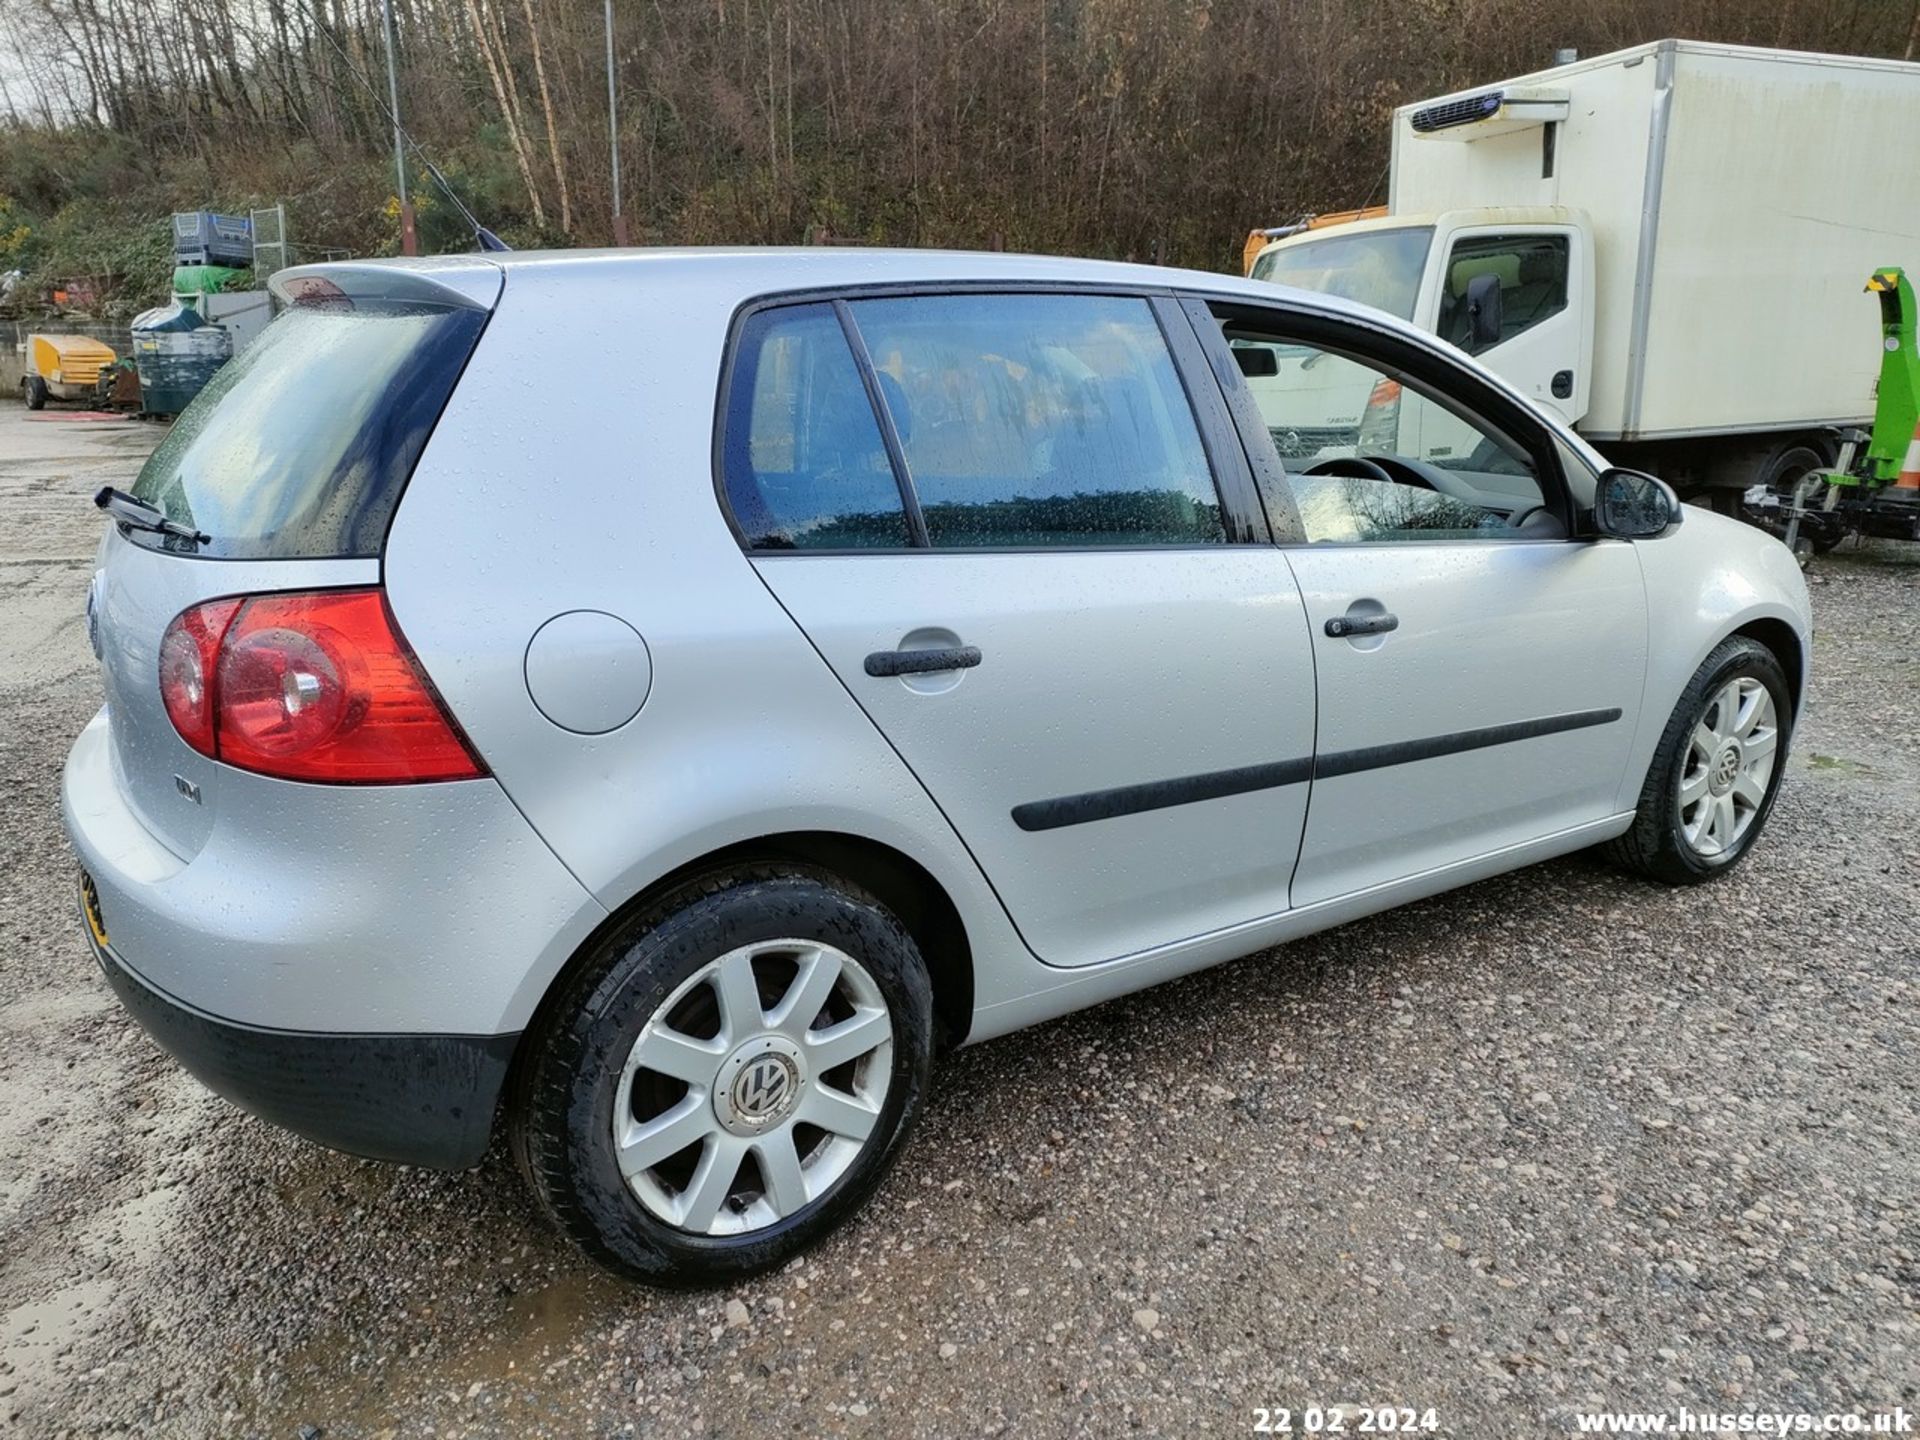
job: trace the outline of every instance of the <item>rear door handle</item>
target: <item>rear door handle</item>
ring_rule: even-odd
[[[869,654],[864,661],[865,672],[872,677],[889,677],[933,673],[974,668],[982,662],[982,651],[974,645],[940,648],[882,651]]]
[[[1326,621],[1324,628],[1326,635],[1333,638],[1347,638],[1364,635],[1383,634],[1397,629],[1399,622],[1396,616],[1389,612],[1376,615],[1349,615],[1331,618]]]

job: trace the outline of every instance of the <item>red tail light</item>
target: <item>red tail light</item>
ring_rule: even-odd
[[[170,624],[161,642],[159,665],[161,694],[170,719],[187,744],[204,755],[215,755],[214,685],[221,640],[241,602],[237,597],[208,602],[182,613]]]
[[[325,783],[395,783],[475,778],[486,773],[439,700],[397,628],[379,589],[282,594],[211,601],[184,612],[170,624],[161,645],[160,684],[167,713],[182,737],[196,750],[229,765],[282,778]]]

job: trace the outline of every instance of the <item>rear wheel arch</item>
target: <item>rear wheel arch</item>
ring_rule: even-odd
[[[683,864],[619,904],[574,952],[574,956],[549,980],[517,1046],[514,1067],[517,1072],[531,1048],[529,1038],[538,1034],[576,969],[606,931],[648,911],[675,905],[677,896],[688,896],[727,880],[780,869],[800,870],[866,893],[892,913],[918,946],[933,986],[936,1046],[943,1051],[963,1043],[971,1028],[975,979],[971,948],[960,913],[942,885],[917,861],[886,844],[843,832],[801,831],[773,834],[729,845]]]

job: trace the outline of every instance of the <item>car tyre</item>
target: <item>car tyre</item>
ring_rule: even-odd
[[[34,411],[44,410],[49,393],[45,380],[36,375],[30,375],[22,379],[23,400],[28,409]]]
[[[781,1265],[858,1212],[883,1178],[922,1108],[933,1054],[933,991],[917,946],[899,921],[873,898],[821,872],[781,867],[731,871],[692,882],[599,936],[528,1035],[508,1118],[513,1149],[541,1207],[590,1256],[619,1272],[659,1285],[690,1287],[727,1283]],[[885,1047],[813,1074],[808,1060],[834,1058],[814,1037],[879,1032],[871,1017],[882,1009],[891,1031]],[[792,1087],[787,1111],[756,1118],[733,1106],[749,1080],[745,1065]],[[861,1095],[873,1119],[864,1138],[823,1131],[810,1120]],[[837,987],[814,1019],[802,1014],[801,978],[832,961]],[[739,1167],[712,1220],[673,1222],[703,1210],[724,1160]],[[690,1082],[648,1068],[643,1043],[671,1049],[666,1068],[698,1071]],[[687,1148],[648,1166],[671,1124],[675,1135],[703,1131]],[[745,1002],[734,985],[742,955],[756,987]],[[784,1132],[793,1143],[783,1166],[773,1154]],[[710,1059],[691,1052],[689,1037],[712,1049]]]
[[[1784,776],[1793,716],[1785,674],[1774,652],[1749,637],[1735,636],[1723,641],[1708,656],[1684,690],[1663,733],[1644,783],[1632,828],[1605,847],[1616,863],[1649,878],[1673,886],[1700,883],[1728,871],[1748,853],[1763,831]]]

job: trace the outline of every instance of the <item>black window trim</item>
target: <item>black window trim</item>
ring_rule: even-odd
[[[1172,288],[1103,282],[963,280],[797,288],[754,297],[738,306],[729,322],[716,393],[711,451],[712,485],[724,521],[744,554],[753,560],[859,556],[953,556],[1178,552],[1211,553],[1272,543],[1272,532],[1252,476],[1243,439],[1213,379],[1203,342],[1181,311]],[[883,402],[871,359],[849,307],[856,300],[983,294],[1099,296],[1145,300],[1159,328],[1199,432],[1226,533],[1225,544],[1201,541],[1144,545],[1092,545],[943,547],[928,544],[920,502],[895,426]],[[735,517],[727,489],[726,458],[728,417],[745,326],[764,311],[821,304],[833,308],[852,352],[901,491],[911,542],[906,546],[783,548],[754,547]]]
[[[845,300],[837,297],[832,303],[832,309],[852,356],[891,467],[902,502],[909,539],[909,549],[932,548],[924,514],[895,418],[885,400],[868,346]]]
[[[1432,391],[1521,445],[1534,463],[1544,505],[1563,523],[1562,536],[1506,536],[1484,539],[1406,543],[1523,544],[1564,544],[1579,538],[1578,511],[1562,468],[1562,448],[1552,427],[1458,361],[1425,344],[1358,319],[1231,294],[1193,292],[1181,298],[1194,302],[1210,323],[1201,326],[1193,309],[1188,310],[1217,375],[1239,372],[1218,320],[1233,315],[1352,359],[1399,381],[1414,380],[1416,390]],[[1237,388],[1249,403],[1232,407],[1243,445],[1277,467],[1292,516],[1273,517],[1277,544],[1289,547],[1378,546],[1379,540],[1310,542],[1299,527],[1297,505],[1285,466],[1243,382]],[[1223,381],[1230,398],[1237,387]]]
[[[1209,380],[1210,365],[1203,345],[1180,301],[1168,294],[1147,297],[1197,426],[1218,497],[1229,546],[1270,544],[1273,534],[1265,508],[1260,499],[1246,451],[1218,383]]]
[[[1199,348],[1205,356],[1247,464],[1255,501],[1267,522],[1269,535],[1276,544],[1306,540],[1305,533],[1284,467],[1251,393],[1209,304],[1196,296],[1182,297],[1180,305]],[[1249,443],[1251,433],[1265,438],[1264,445]],[[1222,340],[1212,344],[1210,337]]]

